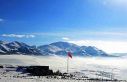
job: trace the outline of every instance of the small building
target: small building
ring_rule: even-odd
[[[53,75],[53,71],[49,69],[49,66],[28,66],[26,70],[26,71],[32,75],[36,76],[40,76]]]

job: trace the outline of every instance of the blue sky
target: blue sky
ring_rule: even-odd
[[[0,0],[0,40],[13,41],[17,40],[18,41],[25,42],[32,45],[36,45],[47,44],[52,42],[61,41],[66,41],[78,44],[79,45],[90,45],[95,46],[104,50],[107,52],[127,52],[127,47],[125,47],[127,39],[127,1],[125,0]]]

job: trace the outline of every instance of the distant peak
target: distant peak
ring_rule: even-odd
[[[59,42],[54,42],[50,44],[59,43],[67,43],[68,45],[68,42],[58,41]]]

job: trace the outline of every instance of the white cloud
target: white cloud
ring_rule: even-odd
[[[102,0],[104,5],[110,6],[121,7],[127,7],[127,0]]]
[[[119,37],[123,36],[121,37],[127,37],[127,33],[125,32],[120,32],[120,29],[118,33],[118,31],[116,32],[110,32],[102,31],[104,32],[100,31],[97,32],[93,31],[95,32],[89,31],[80,31],[80,33],[78,33],[74,31],[70,33],[71,32],[51,32],[37,33],[33,33],[31,34],[42,36],[57,36],[61,37],[62,36],[61,40],[62,38],[64,41],[64,37],[65,38],[71,39],[67,37],[67,36],[71,37],[69,36],[74,37],[76,36],[72,36],[75,35],[77,36],[75,37],[81,36],[94,35],[98,36],[102,35],[100,36],[104,35],[109,36],[121,36]],[[126,31],[127,29],[123,30]],[[120,27],[119,26],[119,28],[120,28]]]
[[[127,42],[121,41],[107,41],[93,40],[76,40],[78,41],[74,40],[76,41],[69,41],[67,42],[78,44],[76,45],[84,46],[82,45],[89,46],[94,46],[98,48],[103,50],[108,53],[127,53]]]
[[[0,22],[4,21],[4,19],[0,18]]]
[[[71,40],[67,37],[62,37],[63,40]]]
[[[127,36],[127,33],[125,32],[86,32],[87,34],[98,35],[105,35],[118,36]]]
[[[1,36],[5,37],[9,37],[20,38],[34,38],[35,36],[36,35],[31,35],[19,34],[2,34]]]

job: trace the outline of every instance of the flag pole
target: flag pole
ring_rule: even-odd
[[[68,52],[67,55],[67,74],[69,71],[69,57],[72,58],[71,52]]]
[[[69,56],[67,56],[67,73],[70,71],[68,70],[69,68]]]

